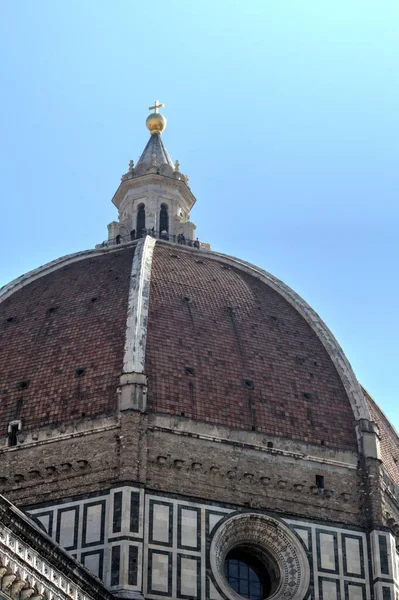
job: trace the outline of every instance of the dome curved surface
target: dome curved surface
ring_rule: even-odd
[[[21,418],[24,428],[31,428],[103,414],[115,411],[117,390],[123,357],[128,288],[134,247],[125,250],[98,254],[94,251],[63,261],[47,274],[26,276],[26,284],[18,290],[18,280],[10,287],[16,289],[0,303],[0,326],[2,342],[0,346],[0,384],[2,396],[0,405],[1,425],[0,434],[5,436],[9,421]]]
[[[0,324],[3,342],[0,349],[0,379],[3,398],[0,407],[3,436],[10,421],[21,418],[24,429],[113,413],[118,409],[118,387],[126,362],[126,347],[142,353],[144,374],[148,377],[148,410],[347,450],[357,451],[356,422],[368,410],[354,402],[346,380],[343,354],[331,335],[330,349],[312,324],[312,319],[327,330],[315,313],[303,316],[294,301],[288,301],[288,287],[270,277],[257,277],[249,267],[234,258],[147,238],[151,243],[151,260],[142,252],[149,243],[143,240],[116,248],[86,252],[54,262],[11,283],[3,292],[0,307]],[[146,264],[148,283],[142,286],[148,295],[145,302],[131,291],[133,256]],[[132,299],[136,307],[146,307],[141,317],[143,326],[133,330],[144,337],[129,347],[127,326]]]
[[[388,474],[397,485],[399,485],[399,438],[396,430],[374,400],[367,391],[363,389],[364,395],[370,410],[372,420],[378,425],[380,438],[381,458],[384,466]]]
[[[210,258],[185,249],[156,244],[152,263],[145,371],[149,379],[148,400],[152,410],[269,434],[353,450],[357,449],[354,413],[341,380],[331,359],[319,338],[298,311],[273,289],[240,268],[226,265],[222,258]]]

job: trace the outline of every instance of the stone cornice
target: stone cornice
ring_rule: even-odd
[[[261,452],[273,456],[281,456],[292,459],[318,463],[332,466],[336,468],[342,468],[352,470],[357,470],[357,461],[348,462],[344,461],[334,460],[330,458],[297,452],[276,448],[270,448],[266,446],[222,437],[217,437],[205,434],[195,433],[188,431],[180,431],[175,428],[157,425],[149,425],[148,430],[161,432],[173,435],[178,435],[184,437],[190,437],[207,441],[217,443],[233,446],[247,450],[251,450]]]
[[[183,180],[154,173],[150,173],[139,177],[123,180],[120,184],[112,199],[112,203],[119,208],[128,190],[145,185],[152,184],[161,184],[171,186],[177,189],[186,201],[190,209],[194,206],[196,199],[188,185]]]
[[[84,421],[73,421],[40,428],[30,429],[19,434],[16,446],[9,446],[7,438],[0,438],[0,455],[5,452],[10,453],[17,452],[22,449],[35,447],[73,438],[78,438],[89,435],[96,434],[119,428],[119,415],[112,415],[112,416],[87,419]]]
[[[98,579],[57,544],[32,521],[2,496],[0,496],[0,574],[2,578],[2,585],[12,598],[21,593],[21,600],[48,598],[50,600],[60,598],[64,600],[112,600],[112,596]]]

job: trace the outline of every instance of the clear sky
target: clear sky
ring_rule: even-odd
[[[144,121],[155,98],[165,103],[168,126],[162,137],[174,161],[177,157],[198,201],[192,213],[199,239],[210,242],[214,249],[249,260],[283,279],[310,303],[336,335],[359,378],[399,429],[398,339],[399,335],[398,295],[399,89],[399,0],[161,0],[2,0],[0,10],[0,165],[1,187],[0,285],[61,255],[92,247],[106,238],[106,224],[117,217],[111,199],[131,158],[137,160],[148,139]]]

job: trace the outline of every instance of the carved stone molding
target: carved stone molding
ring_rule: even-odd
[[[8,438],[0,439],[0,453],[5,452],[9,453],[18,452],[21,447],[26,448],[56,442],[60,440],[67,440],[71,438],[81,438],[88,435],[105,432],[117,428],[119,424],[118,416],[109,416],[105,417],[98,417],[82,419],[60,424],[57,426],[51,425],[38,428],[25,430],[21,427],[18,434],[16,446],[8,446]]]
[[[219,522],[215,529],[210,548],[210,564],[215,585],[223,597],[233,600],[242,600],[241,596],[231,588],[224,574],[224,565],[227,554],[234,549],[244,547],[248,553],[252,554],[261,562],[267,565],[269,571],[273,571],[274,582],[269,600],[302,600],[306,595],[310,580],[310,572],[309,563],[305,549],[295,535],[287,526],[277,519],[264,515],[252,512],[229,515]]]
[[[13,598],[20,594],[26,600],[31,598],[54,600],[88,600],[92,597],[86,595],[63,574],[48,563],[33,549],[29,547],[5,527],[0,526],[0,573],[1,589]]]
[[[0,589],[13,599],[25,600],[111,600],[112,596],[98,579],[54,542],[29,519],[4,498],[0,495]]]

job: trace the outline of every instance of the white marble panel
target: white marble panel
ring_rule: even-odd
[[[219,515],[210,513],[209,516],[209,528],[210,532],[212,531],[215,526],[223,517],[223,515]]]
[[[309,536],[308,531],[301,529],[295,529],[296,534],[297,533],[304,543],[306,548],[308,548],[308,544],[309,540],[308,541]]]
[[[325,581],[325,580],[321,582],[322,588],[323,600],[338,600],[337,595],[337,585],[335,581]]]
[[[348,600],[363,600],[363,591],[362,587],[354,585],[349,584],[348,587]]]
[[[89,543],[100,542],[101,538],[101,529],[102,505],[95,505],[87,507],[86,518],[86,528],[85,543]]]
[[[49,532],[50,519],[50,515],[43,515],[41,516],[37,516],[36,518],[44,527],[47,533]]]
[[[169,506],[154,503],[153,506],[153,541],[157,541],[167,543],[169,542]]]
[[[85,567],[86,567],[93,573],[97,576],[99,576],[99,554],[91,554],[93,555],[88,555],[83,557],[83,563]]]
[[[183,508],[181,510],[181,544],[184,546],[190,546],[196,548],[197,546],[197,517],[198,513],[194,510]]]
[[[191,559],[182,557],[181,560],[181,580],[180,587],[182,596],[183,595],[195,597],[197,596],[197,581],[198,573],[197,575],[198,564],[196,560]]]
[[[320,550],[321,568],[331,570],[335,570],[336,566],[334,540],[334,536],[329,534],[324,533],[320,533],[319,537],[320,541]]]
[[[362,571],[361,567],[360,554],[360,540],[346,537],[344,538],[346,554],[346,558],[347,568],[348,572],[361,575]]]
[[[394,580],[397,580],[398,576],[397,569],[397,565],[396,556],[397,558],[396,542],[395,538],[391,535],[390,536],[390,540],[391,552],[390,550],[392,569],[392,576]]]
[[[213,584],[211,580],[209,578],[209,594],[210,600],[221,600],[221,596],[220,595]]]
[[[152,571],[151,575],[152,581],[152,591],[155,591],[167,593],[168,591],[168,556],[163,554],[153,553],[152,556]]]
[[[68,510],[60,513],[60,531],[59,544],[65,548],[69,547],[74,546],[75,532],[75,528],[76,510]]]

